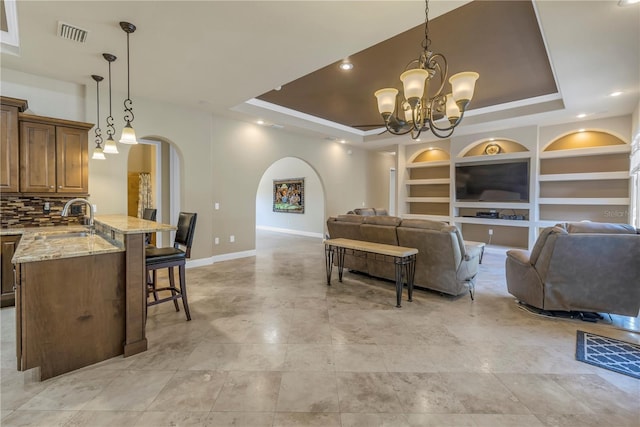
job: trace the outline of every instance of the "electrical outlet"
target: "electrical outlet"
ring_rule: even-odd
[[[214,243],[215,245],[219,245],[220,241],[219,243],[219,237],[215,237],[214,239]]]
[[[229,241],[231,242],[229,243],[234,243],[235,241],[235,237],[234,235],[230,235]]]
[[[49,212],[50,210],[50,204],[49,202],[45,202],[43,208],[44,212]]]
[[[488,229],[488,235],[491,236],[493,235],[493,229]]]
[[[215,210],[219,210],[220,205],[219,204],[217,201],[215,204],[214,202],[214,208]]]

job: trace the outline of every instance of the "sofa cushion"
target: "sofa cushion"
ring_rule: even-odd
[[[388,213],[387,209],[383,208],[374,208],[375,214],[378,216],[387,216],[388,214]]]
[[[345,222],[363,223],[364,222],[364,218],[362,216],[354,214],[345,214],[343,215],[338,215],[338,217],[333,217],[331,218],[335,218],[336,221]]]
[[[365,224],[376,225],[393,226],[395,227],[401,224],[401,218],[392,216],[368,216],[363,219]]]
[[[403,219],[400,225],[402,227],[423,229],[440,230],[444,227],[448,225],[448,224],[444,222],[428,220],[424,219]]]
[[[355,214],[365,216],[375,216],[376,214],[374,209],[372,208],[358,208],[354,209]]]
[[[600,223],[596,222],[569,222],[561,225],[570,234],[584,233],[605,234],[638,234],[638,231],[632,226],[628,224]]]
[[[553,233],[567,234],[566,230],[557,225],[553,227],[548,227],[544,228],[538,237],[534,246],[531,251],[530,258],[530,262],[533,266],[536,263],[541,253],[544,246],[549,235]]]

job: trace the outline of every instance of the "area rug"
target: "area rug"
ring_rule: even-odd
[[[640,380],[640,345],[635,344],[578,330],[577,333],[576,360],[636,378]]]

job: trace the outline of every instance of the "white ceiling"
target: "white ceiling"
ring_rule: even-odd
[[[2,67],[76,83],[92,85],[91,74],[107,75],[107,64],[100,54],[107,51],[119,57],[113,67],[114,91],[126,92],[126,35],[118,25],[118,21],[129,21],[138,27],[131,36],[131,87],[133,100],[139,97],[182,105],[244,120],[266,119],[285,126],[286,130],[347,139],[357,146],[376,149],[390,144],[409,141],[408,137],[374,137],[353,129],[326,123],[291,112],[273,111],[251,99],[420,24],[424,20],[423,1],[99,1],[17,1],[20,43],[19,56],[2,52]],[[568,122],[584,111],[591,118],[630,114],[637,105],[640,94],[640,4],[620,8],[617,1],[580,1],[536,0],[535,6],[560,93],[555,96],[477,110],[467,117],[455,134],[469,133],[516,125]],[[56,37],[58,20],[89,30],[88,42],[81,44]],[[454,9],[468,1],[430,0],[430,19]],[[554,105],[552,112],[538,113],[544,105]],[[607,96],[618,89],[624,94],[615,98]]]

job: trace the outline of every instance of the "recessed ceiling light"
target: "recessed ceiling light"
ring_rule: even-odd
[[[347,143],[345,142],[347,141],[343,139],[342,138],[339,142],[343,144]]]
[[[579,131],[577,132],[584,132],[587,130],[583,128],[581,128],[577,130]]]
[[[343,62],[342,62],[339,67],[342,70],[347,71],[353,69],[353,64],[347,61]]]
[[[640,0],[619,0],[618,5],[622,7],[627,6],[634,4],[640,3]]]
[[[256,123],[259,125],[263,125],[266,123],[262,120],[258,120]]]
[[[619,91],[617,91],[610,93],[609,96],[614,97],[616,97],[622,95],[623,92]]]
[[[584,118],[588,115],[585,113],[581,113],[576,116],[576,117],[580,119],[580,118]]]

